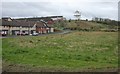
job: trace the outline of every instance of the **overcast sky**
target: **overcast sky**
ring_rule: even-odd
[[[75,11],[78,10],[80,11],[82,15],[81,18],[84,19],[91,19],[92,17],[96,17],[109,18],[115,20],[119,19],[118,18],[118,1],[120,0],[2,0],[2,5],[0,4],[2,8],[2,17],[7,17],[5,16],[14,17],[28,17],[43,16],[60,15],[61,15],[67,18],[67,19],[74,18],[74,16],[73,16]]]

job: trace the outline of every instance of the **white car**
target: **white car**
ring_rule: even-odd
[[[28,34],[31,36],[32,36],[32,34]]]
[[[38,33],[34,33],[31,35],[36,36],[38,35]]]

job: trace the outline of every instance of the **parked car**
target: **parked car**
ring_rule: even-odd
[[[35,36],[38,36],[38,33],[34,33],[31,35]]]
[[[2,34],[2,36],[7,36],[7,34]]]
[[[24,36],[29,34],[27,33],[17,33],[17,35],[19,35]]]
[[[1,32],[0,35],[3,36],[7,36],[7,33],[5,32]]]
[[[31,36],[32,36],[32,34],[28,34]]]

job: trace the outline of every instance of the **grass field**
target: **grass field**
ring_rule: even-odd
[[[0,74],[2,71],[2,38],[0,38]]]
[[[2,40],[3,44],[3,61],[7,62],[5,63],[19,64],[24,65],[28,65],[32,67],[37,67],[51,69],[55,70],[68,71],[77,71],[91,69],[95,69],[93,70],[100,69],[113,68],[117,68],[118,64],[118,36],[117,32],[72,32],[72,33],[60,35],[55,35],[37,36],[31,36],[12,38],[5,38]]]

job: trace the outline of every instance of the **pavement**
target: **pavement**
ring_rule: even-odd
[[[19,36],[0,36],[0,38],[12,38],[17,37]]]
[[[67,34],[71,32],[72,31],[66,30],[68,31],[58,32],[47,34],[40,34],[37,36],[42,36],[55,34]],[[10,36],[0,36],[0,38],[12,38],[21,37],[19,36],[14,35]],[[28,36],[27,34],[26,36]]]

